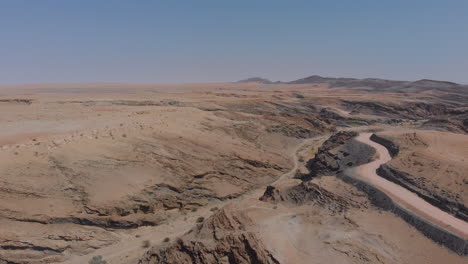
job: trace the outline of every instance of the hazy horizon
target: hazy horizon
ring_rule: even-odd
[[[0,1],[0,24],[2,40],[0,44],[0,85],[15,85],[49,83],[156,83],[163,84],[186,83],[231,82],[252,77],[261,77],[276,81],[290,81],[313,75],[332,77],[375,78],[410,81],[429,79],[468,84],[468,18],[466,14],[468,2],[460,0],[444,1],[393,1],[386,3],[367,0],[353,1],[240,1],[230,2],[207,0],[185,3],[173,1],[140,1],[136,3],[128,1],[23,1]]]

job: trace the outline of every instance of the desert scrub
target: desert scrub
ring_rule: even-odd
[[[149,240],[144,240],[142,244],[142,247],[144,248],[148,248],[152,245],[151,244]]]
[[[163,242],[166,243],[170,241],[170,239],[171,238],[167,237],[165,238],[164,238]]]
[[[92,264],[107,264],[107,261],[103,260],[102,256],[98,255],[99,256],[95,256],[87,263]]]
[[[197,218],[196,222],[198,223],[202,223],[204,221],[204,217],[201,216]]]

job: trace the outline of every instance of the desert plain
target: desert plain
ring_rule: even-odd
[[[95,256],[101,256],[108,264],[148,263],[466,263],[468,251],[468,86],[448,82],[425,80],[411,82],[370,79],[331,78],[312,76],[295,81],[274,83],[258,78],[229,83],[183,84],[49,84],[0,87],[0,264],[87,263]]]

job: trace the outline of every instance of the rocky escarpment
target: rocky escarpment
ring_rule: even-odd
[[[367,163],[371,157],[375,154],[375,150],[371,147],[361,143],[353,139],[357,134],[356,132],[342,131],[330,137],[319,149],[314,158],[307,163],[307,166],[310,172],[309,174],[302,176],[304,180],[312,178],[317,176],[334,175],[343,171],[348,168],[361,165]]]
[[[439,103],[411,102],[404,102],[400,104],[369,101],[348,101],[344,100],[343,103],[347,108],[352,110],[352,113],[356,113],[376,115],[395,118],[412,119],[414,120],[440,117],[443,117],[451,113],[451,107],[447,105]]]
[[[160,248],[154,248],[148,251],[139,262],[139,264],[149,264],[156,263],[160,264],[179,263],[192,263],[196,264],[223,263],[256,263],[277,264],[280,262],[265,247],[254,231],[249,230],[249,226],[253,226],[251,220],[246,216],[232,213],[227,210],[222,209],[206,220],[198,225],[187,234],[170,244]]]

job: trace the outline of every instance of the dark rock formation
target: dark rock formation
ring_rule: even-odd
[[[361,165],[369,162],[370,158],[375,154],[375,150],[371,147],[365,144],[364,144],[352,139],[358,134],[355,132],[341,131],[330,137],[319,149],[314,158],[307,163],[310,174],[304,176],[303,181],[317,176],[334,175],[348,168]]]
[[[0,99],[0,103],[10,103],[25,104],[29,105],[33,103],[33,100],[31,99],[20,99],[14,98],[16,99]]]
[[[302,182],[297,185],[280,190],[273,186],[268,186],[262,197],[259,197],[261,201],[273,203],[288,203],[296,205],[300,205],[312,203],[328,208],[332,213],[340,213],[351,207],[359,208],[359,205],[355,202],[332,193],[313,182],[308,181],[306,182]]]
[[[370,138],[373,141],[377,143],[386,147],[392,157],[395,157],[399,152],[399,146],[390,140],[385,138],[381,136],[375,135],[377,134],[372,134]]]

